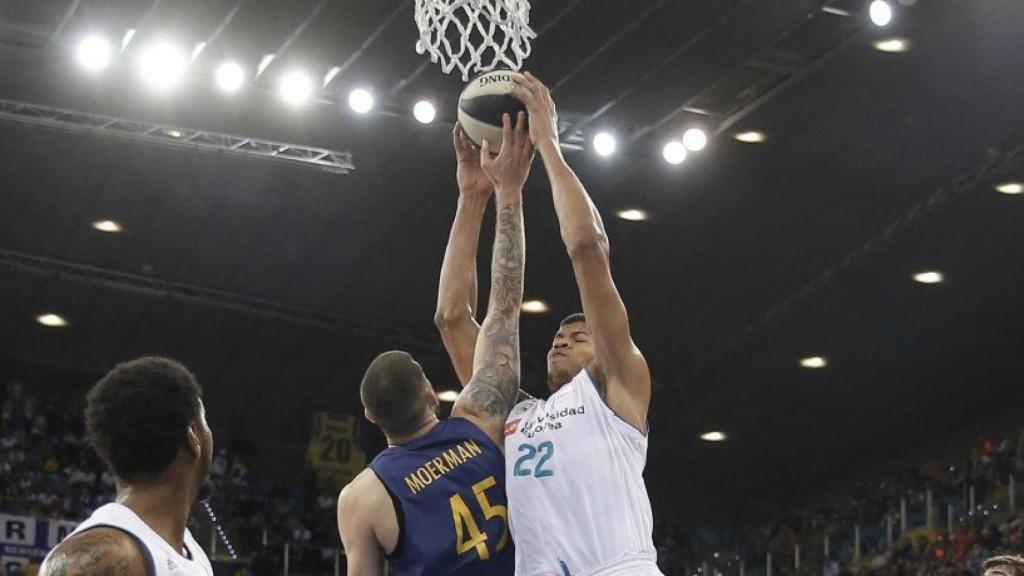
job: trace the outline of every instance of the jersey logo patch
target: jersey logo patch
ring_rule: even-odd
[[[504,436],[507,437],[512,435],[515,433],[518,426],[522,419],[517,419],[512,421],[507,422],[504,429]]]
[[[178,569],[178,567],[173,561],[171,558],[167,558],[167,570],[169,571],[173,571]]]

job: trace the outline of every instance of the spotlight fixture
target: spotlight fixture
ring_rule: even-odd
[[[909,42],[903,39],[895,38],[893,39],[884,40],[873,43],[875,48],[880,51],[890,53],[901,53],[907,51],[909,48]]]
[[[539,314],[548,312],[549,308],[545,302],[540,300],[527,300],[522,303],[521,308],[523,312],[534,314]]]
[[[688,154],[686,147],[684,144],[678,141],[670,141],[663,146],[662,154],[665,161],[672,165],[678,165],[684,162]]]
[[[709,442],[722,442],[728,439],[728,435],[721,431],[711,431],[700,435],[700,439]]]
[[[87,37],[80,42],[77,51],[77,57],[80,63],[87,69],[94,72],[104,69],[110,64],[112,57],[112,48],[107,40],[99,36],[93,35]]]
[[[245,80],[245,73],[242,67],[238,64],[234,62],[224,62],[218,69],[216,73],[216,80],[218,85],[224,92],[231,93],[236,92],[243,84]]]
[[[430,101],[423,100],[416,103],[413,110],[414,117],[419,122],[423,124],[429,124],[436,118],[436,110],[434,106]]]
[[[374,103],[374,99],[372,95],[368,90],[361,88],[357,88],[349,94],[348,102],[353,111],[359,114],[364,114],[370,111],[373,107]]]
[[[615,153],[617,145],[615,137],[609,132],[602,131],[595,135],[593,139],[593,146],[596,153],[603,157],[608,157]]]
[[[748,131],[746,132],[738,133],[734,135],[734,139],[741,142],[748,143],[761,143],[766,140],[766,136],[763,132],[753,131]]]
[[[890,23],[893,15],[891,5],[885,0],[875,0],[870,4],[869,11],[869,17],[874,24],[879,27],[884,27]]]
[[[120,47],[121,52],[124,52],[127,47],[131,42],[133,40],[136,33],[136,29],[127,29],[122,39]]]
[[[702,150],[706,147],[708,140],[706,132],[699,128],[690,128],[684,132],[682,142],[687,150],[696,152]]]
[[[626,209],[617,212],[616,215],[620,218],[629,221],[643,221],[648,219],[648,215],[645,211],[638,209]]]
[[[936,284],[944,282],[944,276],[941,272],[935,271],[923,271],[913,275],[913,280],[919,283],[926,284]]]
[[[995,188],[1000,193],[1011,195],[1016,195],[1024,193],[1024,184],[1017,182],[1008,182],[997,185]]]
[[[179,82],[182,78],[186,69],[187,61],[182,52],[172,45],[167,43],[162,43],[151,46],[143,52],[140,62],[142,78],[152,87],[161,90],[168,89]]]
[[[120,223],[112,220],[101,220],[92,223],[92,227],[96,230],[107,233],[119,233],[123,231],[123,228]]]
[[[292,71],[285,75],[280,81],[279,90],[280,95],[284,101],[293,106],[298,106],[304,104],[310,99],[313,93],[313,83],[309,76],[299,71]]]
[[[822,368],[826,367],[828,365],[827,361],[824,357],[818,356],[814,356],[810,357],[805,357],[800,360],[800,364],[802,367],[815,369]]]
[[[440,401],[452,403],[456,401],[458,397],[459,393],[453,390],[446,390],[438,393],[438,397]]]
[[[66,327],[68,323],[66,319],[62,316],[54,313],[46,313],[36,317],[36,321],[43,326],[52,327]]]

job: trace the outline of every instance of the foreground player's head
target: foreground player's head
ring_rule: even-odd
[[[411,434],[436,418],[439,401],[421,366],[408,353],[400,351],[389,351],[379,355],[368,367],[361,382],[360,393],[366,418],[377,425],[392,439]]]
[[[983,566],[984,576],[1024,576],[1024,557],[1016,556],[997,556],[986,561]]]
[[[90,442],[121,484],[130,485],[139,483],[184,485],[196,493],[208,478],[213,454],[213,437],[205,417],[205,410],[201,399],[202,391],[194,376],[180,363],[166,358],[144,357],[116,366],[94,386],[88,394],[85,415]]]
[[[547,357],[548,375],[548,386],[551,391],[555,391],[568,383],[577,375],[594,361],[595,353],[593,342],[585,316],[581,313],[575,313],[563,319],[555,336]]]

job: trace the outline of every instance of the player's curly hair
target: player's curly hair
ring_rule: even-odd
[[[186,446],[188,425],[200,418],[200,399],[203,391],[192,374],[181,364],[173,360],[157,357],[145,357],[117,365],[89,391],[85,412],[86,424],[90,442],[96,451],[106,462],[115,476],[125,481],[162,473],[173,462],[179,450]]]
[[[1024,557],[1005,555],[989,558],[983,565],[983,572],[987,572],[990,568],[1009,568],[1014,576],[1024,576]]]

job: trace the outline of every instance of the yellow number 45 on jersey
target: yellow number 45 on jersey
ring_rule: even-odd
[[[465,502],[459,494],[454,494],[450,498],[456,537],[456,552],[460,555],[475,549],[481,560],[488,560],[491,556],[486,544],[487,534],[481,531],[472,513]],[[489,502],[485,490],[494,487],[497,483],[493,475],[473,485],[473,491],[480,509],[484,515],[485,521],[499,515],[502,519],[502,535],[494,551],[500,551],[507,545],[508,537],[508,519],[506,506],[500,505],[493,505]]]

